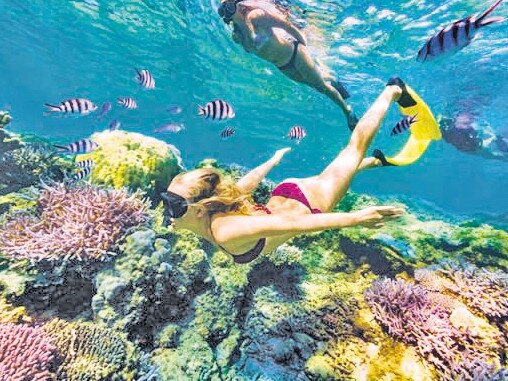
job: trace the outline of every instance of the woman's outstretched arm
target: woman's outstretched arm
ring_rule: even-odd
[[[383,226],[386,222],[398,218],[404,214],[404,209],[393,206],[373,206],[355,212],[345,213],[299,214],[274,214],[262,216],[227,216],[216,219],[212,225],[216,241],[220,244],[226,244],[228,241],[240,238],[248,238],[257,239],[282,235],[290,233],[304,233],[320,231],[328,229],[336,229],[361,225],[365,227],[378,228]]]
[[[249,172],[240,179],[236,184],[239,189],[245,194],[249,193],[255,189],[261,181],[265,178],[267,174],[274,166],[278,165],[284,154],[291,150],[291,148],[284,148],[275,152],[275,154],[267,161]]]

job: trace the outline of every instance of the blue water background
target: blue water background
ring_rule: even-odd
[[[269,176],[275,180],[313,175],[322,169],[347,142],[349,133],[340,109],[324,96],[305,86],[291,82],[268,63],[244,51],[230,40],[230,32],[217,15],[218,0],[73,1],[51,0],[0,0],[0,109],[9,109],[14,117],[11,128],[15,132],[36,134],[63,143],[70,142],[106,128],[112,118],[120,119],[123,129],[157,137],[175,145],[181,150],[184,163],[189,167],[206,157],[213,157],[223,162],[254,166],[279,148],[290,144],[295,148]],[[352,94],[351,101],[359,115],[365,111],[392,74],[398,74],[420,93],[435,113],[449,115],[461,111],[475,114],[479,125],[489,125],[497,132],[508,136],[508,22],[486,27],[472,45],[453,56],[423,65],[415,61],[417,51],[429,36],[443,25],[487,8],[490,3],[471,0],[434,1],[319,1],[294,3],[307,11],[302,21],[313,53],[337,72]],[[360,174],[353,183],[352,190],[378,195],[402,195],[427,201],[449,212],[471,214],[479,212],[508,213],[508,163],[482,159],[462,153],[442,141],[433,144],[422,160],[409,167],[376,169]],[[120,96],[133,96],[138,100],[139,110],[124,110],[115,105],[112,112],[101,122],[93,115],[82,118],[43,116],[43,103],[57,103],[71,97],[87,97],[99,105],[106,100],[113,102]],[[236,119],[226,124],[211,123],[197,117],[197,105],[216,98],[227,99],[236,109]],[[397,108],[393,107],[373,145],[394,153],[405,137],[390,137],[389,132],[400,117]],[[144,91],[135,83],[133,67],[149,69],[156,79],[156,91]],[[308,137],[297,146],[283,137],[295,123],[307,129]],[[170,121],[183,123],[187,128],[178,134],[156,134],[152,129]],[[227,125],[237,128],[236,136],[225,141],[218,134]],[[183,107],[183,113],[175,116],[164,111],[174,103]],[[508,4],[502,4],[494,15],[508,17]]]

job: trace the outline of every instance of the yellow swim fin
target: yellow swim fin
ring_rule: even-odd
[[[399,108],[402,114],[410,116],[417,115],[417,120],[411,125],[409,138],[406,143],[396,155],[392,157],[386,157],[381,150],[374,150],[374,156],[382,161],[383,165],[393,165],[400,166],[412,164],[420,158],[426,150],[432,140],[441,140],[441,134],[438,123],[427,104],[417,95],[415,91],[408,86],[403,84],[399,79],[401,84],[405,87],[404,91],[406,92],[405,97],[412,101],[404,103],[399,101]]]

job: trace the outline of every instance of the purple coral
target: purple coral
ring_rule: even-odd
[[[30,327],[26,325],[0,324],[0,381],[8,381],[12,380],[25,381],[46,381],[51,377],[50,366],[54,358],[55,348],[43,330],[39,327]]]
[[[476,267],[470,264],[460,264],[452,262],[445,262],[444,264],[427,269],[418,270],[415,274],[416,280],[427,288],[432,287],[461,297],[468,306],[483,314],[491,320],[504,319],[508,318],[508,274],[501,271],[492,271],[485,269]]]
[[[411,284],[402,280],[385,279],[374,283],[365,293],[365,298],[375,316],[387,329],[390,334],[408,344],[415,345],[419,353],[435,366],[442,379],[449,380],[463,379],[468,380],[473,379],[475,370],[491,362],[496,355],[491,341],[466,329],[462,329],[451,324],[450,317],[452,310],[449,303],[444,303],[440,294],[431,292],[420,286]]]
[[[68,188],[60,184],[53,187],[47,187],[42,193],[38,201],[38,211],[37,216],[22,214],[15,215],[0,228],[0,250],[6,256],[13,259],[26,258],[35,260],[71,258],[79,260],[94,259],[103,260],[114,254],[110,251],[115,243],[132,227],[142,224],[148,220],[147,212],[148,208],[147,204],[134,195],[129,195],[123,190],[105,190],[94,186],[72,187]]]

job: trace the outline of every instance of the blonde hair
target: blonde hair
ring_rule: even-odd
[[[220,213],[235,212],[246,215],[250,215],[253,209],[253,205],[250,201],[250,195],[243,194],[231,178],[223,176],[220,171],[214,168],[201,168],[177,175],[172,181],[182,181],[186,186],[189,181],[187,198],[191,204],[204,207],[209,217],[216,213]],[[197,178],[190,181],[185,178],[194,177]]]

